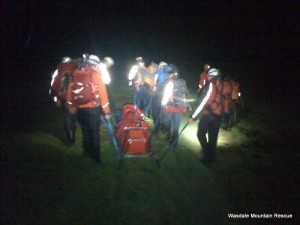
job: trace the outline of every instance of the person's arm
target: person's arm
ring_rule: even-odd
[[[201,94],[199,100],[199,104],[195,111],[193,112],[190,118],[190,119],[194,120],[203,109],[205,105],[209,99],[211,95],[213,87],[213,85],[211,82],[209,85],[208,91],[204,93],[204,92]],[[192,120],[188,120],[190,121]]]
[[[168,82],[164,90],[164,94],[163,96],[162,103],[160,103],[164,106],[169,102],[171,97],[173,94],[173,82]]]
[[[134,65],[131,69],[129,74],[128,75],[128,80],[133,80],[135,77],[138,70],[138,66],[136,65]]]
[[[98,87],[98,89],[101,101],[100,104],[104,113],[107,116],[105,117],[109,117],[110,113],[109,103],[108,96],[107,92],[106,87],[102,79],[101,80],[101,75],[99,70],[95,70],[93,71],[96,84]]]
[[[68,110],[73,114],[75,114],[77,112],[77,108],[76,107],[73,103],[72,98],[72,84],[73,83],[69,82],[66,93],[66,101]]]
[[[153,90],[152,88],[153,92],[157,91],[157,87],[158,75],[156,72],[153,79]]]
[[[105,64],[101,63],[99,65],[99,69],[102,76],[102,81],[103,79],[104,84],[110,84],[111,80],[110,76]]]

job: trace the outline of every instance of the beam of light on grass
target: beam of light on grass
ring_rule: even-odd
[[[197,127],[198,123],[196,122],[191,122],[187,127],[182,133],[179,138],[179,142],[185,143],[186,147],[186,150],[191,150],[197,152],[201,149],[197,136]],[[180,130],[182,129],[182,125],[179,129]]]
[[[191,150],[195,152],[203,151],[198,140],[197,135],[198,125],[198,121],[196,121],[191,123],[188,126],[180,136],[180,142],[185,143],[186,147],[187,150]],[[220,128],[217,145],[219,147],[223,146],[222,147],[226,146],[230,144],[235,144],[230,142],[232,141],[227,137],[233,134],[226,131],[224,131],[221,129]],[[182,126],[181,126],[179,130],[183,129],[182,128]]]

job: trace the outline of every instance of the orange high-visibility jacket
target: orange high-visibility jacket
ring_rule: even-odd
[[[207,72],[203,71],[200,75],[199,83],[199,87],[200,89],[203,88],[208,81]]]

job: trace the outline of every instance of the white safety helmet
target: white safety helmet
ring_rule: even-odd
[[[219,76],[219,70],[215,68],[212,68],[208,70],[208,76],[215,77]]]
[[[98,65],[100,62],[100,60],[98,56],[94,55],[89,55],[87,61],[88,64],[93,65]]]
[[[114,60],[110,57],[106,57],[102,60],[107,64],[107,67],[111,67],[110,66],[114,65]]]
[[[141,57],[137,57],[136,60],[137,63],[142,62],[143,62],[143,58]]]
[[[61,61],[61,63],[66,63],[71,62],[71,58],[67,56],[65,57],[63,57]]]
[[[167,63],[162,61],[162,62],[159,63],[158,67],[159,69],[164,68],[162,67],[169,65]]]

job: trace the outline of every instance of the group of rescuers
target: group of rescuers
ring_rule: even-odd
[[[112,99],[110,92],[110,86],[111,80],[109,72],[109,68],[114,65],[114,60],[110,57],[106,57],[100,60],[98,56],[90,54],[84,54],[79,58],[73,59],[69,57],[63,57],[52,76],[50,95],[54,97],[55,104],[62,109],[64,122],[64,127],[69,143],[75,143],[76,122],[78,122],[82,131],[84,155],[92,158],[95,163],[101,163],[100,138],[100,132],[101,116],[110,121],[112,116],[110,102]],[[129,86],[134,90],[133,99],[133,104],[144,112],[145,116],[149,117],[149,107],[151,102],[151,115],[153,120],[155,132],[161,132],[165,134],[170,142],[176,144],[179,137],[179,127],[181,123],[183,114],[186,112],[186,107],[174,107],[175,99],[173,95],[174,89],[174,82],[182,79],[176,66],[162,62],[158,64],[152,63],[146,67],[142,57],[137,57],[136,62],[132,67],[128,75]],[[221,124],[225,117],[225,129],[230,130],[233,124],[233,109],[237,99],[229,99],[230,102],[228,112],[224,118],[222,106],[217,105],[215,99],[220,97],[220,87],[219,82],[221,78],[220,70],[216,68],[211,68],[209,64],[204,64],[204,68],[200,75],[198,90],[198,102],[192,110],[187,122],[190,123],[199,118],[197,137],[202,148],[203,156],[201,160],[205,165],[209,166],[214,161],[215,157],[218,135]],[[97,89],[98,99],[82,104],[76,104],[74,100],[74,96],[71,89],[72,83],[72,76],[76,71],[81,72],[86,70],[91,71],[94,85]],[[145,70],[152,75],[152,82],[147,82],[143,74]],[[152,92],[151,98],[149,92]]]

